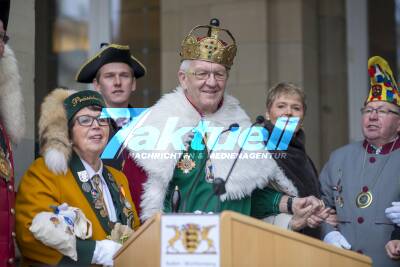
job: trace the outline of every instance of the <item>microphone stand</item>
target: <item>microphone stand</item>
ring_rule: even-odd
[[[244,144],[250,134],[250,129],[256,125],[257,124],[262,124],[265,120],[266,119],[262,116],[261,115],[257,116],[256,121],[249,127],[249,131],[246,136],[238,152],[237,156],[234,161],[227,175],[225,180],[219,177],[214,179],[213,186],[213,191],[207,200],[202,210],[205,210],[208,206],[210,200],[211,200],[212,196],[216,195],[218,200],[217,209],[219,210],[221,206],[221,203],[220,196],[226,193],[226,189],[225,185],[229,180],[231,174],[238,160],[243,149]]]

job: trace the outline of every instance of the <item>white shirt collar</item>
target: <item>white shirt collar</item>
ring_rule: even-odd
[[[96,172],[86,161],[81,158],[80,158],[88,174],[88,177],[91,178],[95,175],[97,174],[98,175],[101,177],[102,177],[103,168],[103,164],[101,160],[100,163],[100,167],[98,171]]]

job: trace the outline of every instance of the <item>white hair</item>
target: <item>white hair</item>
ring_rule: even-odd
[[[188,71],[191,66],[191,64],[192,60],[189,60],[187,59],[182,61],[179,69],[185,72]]]

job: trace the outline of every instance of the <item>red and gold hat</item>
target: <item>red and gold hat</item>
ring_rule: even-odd
[[[373,56],[368,61],[368,71],[370,79],[370,89],[368,97],[365,102],[365,104],[374,101],[383,101],[391,103],[400,106],[400,97],[398,88],[397,84],[390,67],[386,60],[378,56]]]
[[[219,19],[212,19],[209,25],[202,25],[194,27],[185,38],[182,43],[180,52],[181,60],[202,60],[217,63],[223,65],[227,68],[230,69],[233,64],[233,62],[237,49],[236,42],[233,36],[229,31],[230,30],[219,28]],[[202,30],[207,30],[206,34],[202,33]],[[227,35],[225,39],[223,35]],[[228,43],[228,38],[231,41]]]

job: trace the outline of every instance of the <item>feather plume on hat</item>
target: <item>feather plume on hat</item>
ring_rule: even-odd
[[[65,99],[77,91],[58,88],[50,93],[44,100],[41,106],[41,111],[39,121],[39,132],[40,154],[44,159],[47,166],[50,170],[56,174],[66,174],[68,169],[68,164],[72,151],[72,146],[69,139],[68,128],[68,122],[65,108],[63,104]]]

